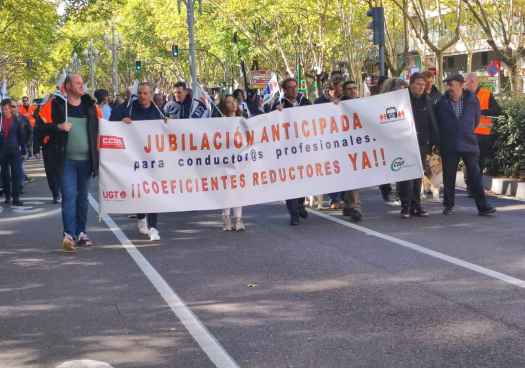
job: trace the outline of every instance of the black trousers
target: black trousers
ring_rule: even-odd
[[[32,153],[36,155],[41,153],[40,152],[41,148],[43,148],[39,138],[39,135],[37,134],[33,134],[32,141],[32,148],[33,152]]]
[[[479,165],[481,174],[482,176],[486,167],[486,163],[487,159],[489,159],[493,152],[493,147],[495,139],[494,135],[477,135],[480,152],[479,159]],[[466,186],[469,193],[471,192],[470,187],[470,182],[467,171],[468,170],[464,169],[464,174]]]
[[[422,179],[420,178],[418,179],[409,180],[396,183],[397,192],[398,192],[402,206],[403,207],[412,208],[416,208],[420,207],[421,199],[421,193]],[[427,158],[427,155],[431,154],[432,150],[430,146],[424,145],[420,147],[420,152],[424,173],[427,174],[430,170]]]
[[[388,199],[392,192],[392,188],[391,184],[384,184],[379,186],[380,191],[383,199],[386,200]]]
[[[491,155],[493,150],[492,150],[494,143],[494,136],[490,135],[486,136],[487,135],[478,135],[477,137],[480,150],[479,162],[480,170],[480,171],[483,175],[483,172],[486,166],[486,161]]]
[[[13,153],[6,153],[0,162],[1,172],[4,189],[4,195],[6,199],[12,199],[16,201],[19,199],[21,187],[20,189],[21,178],[20,177],[21,169],[20,165],[21,161],[19,154]]]
[[[420,207],[421,199],[421,193],[422,179],[414,179],[396,183],[398,193],[399,193],[401,204],[403,208],[416,208]]]
[[[60,179],[55,157],[50,153],[50,149],[45,144],[43,147],[43,154],[44,166],[47,180],[49,188],[52,194],[53,198],[58,198],[60,191]]]
[[[157,228],[158,218],[158,214],[156,213],[152,213],[148,214],[137,214],[137,219],[144,219],[147,215],[147,219],[148,227],[150,228],[155,227],[153,228]]]
[[[286,202],[287,208],[289,213],[292,218],[296,218],[299,217],[299,213],[301,209],[304,209],[305,198],[303,196],[302,198],[290,199],[286,200]]]
[[[463,152],[450,153],[442,154],[444,189],[444,206],[451,209],[455,204],[455,191],[456,177],[459,161],[461,158],[464,162],[469,180],[471,192],[475,200],[478,210],[482,210],[488,207],[482,182],[482,178],[479,166],[479,156],[477,153]]]

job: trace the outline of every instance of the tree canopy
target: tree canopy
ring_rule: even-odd
[[[518,66],[524,55],[524,0],[495,0],[483,8],[477,0],[251,0],[202,0],[202,8],[195,0],[197,9],[195,27],[199,81],[206,86],[243,85],[239,60],[244,60],[247,69],[267,69],[277,72],[282,77],[295,74],[297,65],[301,65],[304,74],[310,85],[330,71],[344,69],[352,79],[359,81],[363,72],[372,71],[378,54],[369,39],[367,10],[371,6],[385,6],[386,46],[387,65],[392,75],[399,75],[407,65],[408,54],[428,50],[435,52],[440,62],[448,47],[459,40],[467,40],[469,35],[457,24],[474,23],[482,35],[510,67]],[[135,62],[140,59],[142,67],[139,78],[149,80],[161,89],[168,89],[177,79],[189,80],[188,49],[185,0],[179,8],[178,0],[0,0],[0,29],[3,44],[0,48],[0,79],[8,79],[10,88],[21,95],[31,83],[41,94],[52,89],[59,73],[70,65],[74,54],[78,56],[81,73],[87,77],[88,67],[85,53],[91,40],[98,53],[95,70],[97,86],[112,90],[112,51],[113,31],[118,37],[118,75],[121,87],[129,85],[136,75]],[[173,45],[179,45],[180,55],[174,58],[170,52]],[[408,44],[409,32],[416,44]],[[487,22],[494,15],[495,22]]]

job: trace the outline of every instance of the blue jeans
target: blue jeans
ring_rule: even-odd
[[[22,190],[23,189],[26,176],[25,174],[24,163],[24,159],[21,155],[19,159],[19,166],[18,164],[19,171],[18,169],[19,186]]]
[[[86,228],[88,205],[88,184],[90,177],[90,164],[88,160],[82,161],[69,160],[65,159],[63,174],[61,178],[62,206],[62,217],[64,229],[64,233],[68,234],[73,237],[77,237],[81,232],[85,232]]]

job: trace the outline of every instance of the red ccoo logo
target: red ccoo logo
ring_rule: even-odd
[[[114,136],[101,135],[99,138],[99,148],[104,149],[125,149],[125,145],[124,140],[122,137]]]

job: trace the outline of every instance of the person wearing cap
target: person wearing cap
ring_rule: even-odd
[[[477,138],[474,131],[480,119],[480,106],[475,94],[463,88],[465,81],[462,75],[456,74],[445,79],[447,90],[437,103],[435,109],[440,138],[440,151],[442,156],[444,188],[444,215],[452,215],[455,202],[455,183],[459,160],[462,159],[466,167],[470,180],[472,193],[480,216],[487,216],[496,212],[495,208],[491,207],[487,202],[482,184],[482,180],[479,165],[479,148]]]

